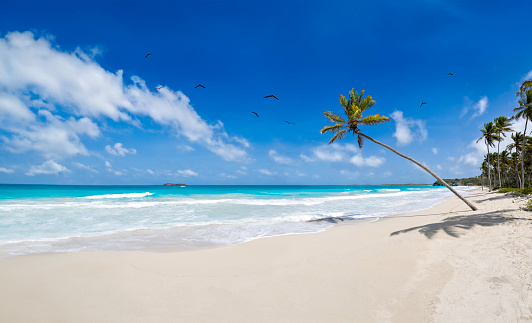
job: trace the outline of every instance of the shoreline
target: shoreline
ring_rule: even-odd
[[[377,221],[335,226],[319,233],[276,236],[226,247],[175,252],[141,251],[108,251],[26,255],[0,259],[0,320],[12,322],[34,321],[49,322],[85,321],[90,322],[199,321],[263,322],[282,321],[308,322],[337,321],[447,322],[452,321],[515,321],[532,319],[532,248],[532,215],[519,209],[524,200],[478,189],[467,195],[479,207],[479,211],[472,211],[454,196],[426,210],[385,217]]]
[[[186,219],[176,220],[174,216],[169,217],[165,205],[176,202],[180,213],[187,214],[186,203],[180,204],[180,199],[168,200],[157,196],[157,191],[126,193],[122,191],[110,192],[83,192],[82,196],[73,198],[76,203],[87,203],[89,211],[83,212],[92,220],[84,221],[84,217],[65,217],[71,221],[71,229],[54,232],[55,228],[52,220],[56,218],[52,211],[57,207],[59,213],[66,210],[67,199],[52,200],[46,208],[52,210],[40,215],[43,219],[50,219],[41,226],[41,230],[50,229],[49,237],[41,237],[28,230],[29,235],[17,236],[17,230],[5,231],[7,240],[12,241],[0,245],[0,258],[30,254],[85,251],[156,250],[168,251],[209,249],[241,244],[265,237],[269,237],[322,232],[334,225],[347,225],[376,220],[411,209],[426,209],[452,195],[447,189],[425,190],[418,187],[395,189],[378,185],[376,190],[360,190],[342,194],[332,191],[316,189],[323,195],[307,197],[298,197],[293,207],[292,199],[285,198],[278,200],[274,197],[270,206],[267,198],[264,207],[261,199],[254,200],[248,205],[248,199],[237,200],[233,203],[240,209],[238,216],[247,220],[240,223],[215,218],[216,213],[199,204],[199,215],[206,217],[195,224],[188,224]],[[162,212],[161,223],[170,223],[159,227],[144,227],[142,221],[154,218],[155,212]],[[126,208],[132,208],[130,216],[132,225],[119,221],[107,221],[115,216],[120,220]],[[110,232],[84,230],[85,225],[101,226]],[[99,211],[98,206],[103,208],[111,214],[93,216],[90,211],[92,206],[92,211]],[[416,198],[417,190],[434,196],[428,199]],[[379,200],[390,193],[389,203],[379,206]],[[356,202],[359,197],[369,205],[374,204],[376,208],[364,207],[364,203]],[[224,201],[225,196],[212,195],[213,201]],[[116,208],[107,209],[108,201],[117,203]],[[217,208],[224,212],[228,208],[222,203]],[[29,213],[38,224],[40,219],[28,212],[20,211],[24,214]],[[320,208],[308,207],[313,203],[321,203]],[[39,206],[24,202],[32,210]],[[395,204],[390,199],[400,199],[400,204]],[[472,189],[462,187],[464,194]],[[353,203],[360,203],[358,208],[352,208]],[[338,203],[328,199],[341,199]],[[184,225],[175,225],[183,220]],[[58,221],[67,221],[58,217]],[[285,211],[281,208],[287,204]],[[284,221],[276,220],[285,217]],[[26,226],[30,230],[31,224]],[[307,204],[309,197],[311,203]],[[212,223],[208,222],[210,216]]]

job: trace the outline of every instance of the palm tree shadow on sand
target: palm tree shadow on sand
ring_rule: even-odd
[[[520,220],[532,221],[531,219],[513,217],[509,215],[510,212],[515,210],[498,210],[498,211],[476,214],[462,215],[449,217],[444,219],[440,222],[427,224],[393,232],[389,236],[393,236],[417,230],[419,233],[423,234],[430,239],[438,232],[444,232],[450,236],[457,238],[462,234],[461,230],[470,230],[476,225],[485,227],[494,226],[513,221]]]

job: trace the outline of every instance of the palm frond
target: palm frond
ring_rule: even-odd
[[[332,131],[333,133],[337,133],[341,129],[345,127],[345,125],[341,124],[335,124],[337,125],[327,126],[323,127],[320,131],[321,134],[323,134],[327,132]]]
[[[351,113],[351,115],[349,117],[350,120],[360,120],[362,117],[362,112],[359,108],[355,108]]]
[[[345,129],[335,134],[328,143],[329,144],[330,144],[339,139],[342,139],[345,135],[347,131],[347,129]]]
[[[365,99],[361,101],[361,110],[364,111],[372,107],[376,102],[376,100],[375,102],[369,94]]]
[[[532,80],[526,80],[528,81],[524,81],[520,88],[520,89],[516,94],[516,96],[521,94],[522,93],[523,93],[528,89],[532,87]]]
[[[349,116],[349,103],[346,97],[341,94],[340,97],[340,103],[344,110],[344,114],[347,116]]]
[[[389,117],[383,116],[378,115],[380,114],[375,114],[377,115],[368,116],[361,119],[361,123],[364,125],[374,125],[383,123],[387,121],[389,121]]]
[[[345,120],[340,116],[335,114],[331,111],[327,111],[323,113],[330,121],[338,123],[344,123],[345,125]]]

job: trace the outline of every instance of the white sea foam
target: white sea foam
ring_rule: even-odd
[[[427,208],[453,195],[445,189],[433,188],[417,190],[382,189],[377,192],[345,191],[311,197],[307,195],[291,197],[289,193],[264,195],[242,194],[231,194],[187,196],[180,195],[148,197],[154,192],[92,195],[79,198],[20,199],[0,203],[0,256],[41,252],[134,249],[150,246],[159,247],[168,245],[193,247],[229,245],[269,236],[314,232],[320,231],[332,225],[327,219],[342,221],[346,219],[377,219],[384,216]],[[325,219],[317,222],[309,221]],[[465,188],[459,188],[463,193]]]
[[[88,199],[108,199],[129,198],[139,198],[153,195],[155,193],[146,192],[144,193],[132,193],[112,194],[95,195],[91,196],[81,197],[79,198]]]

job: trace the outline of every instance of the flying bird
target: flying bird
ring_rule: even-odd
[[[145,57],[146,58],[152,54],[148,53]]]
[[[265,98],[267,98],[272,97],[278,100],[279,100],[277,97],[272,94],[264,97]]]
[[[283,121],[285,122],[290,125],[290,124],[295,125],[294,123],[284,120]]]
[[[160,86],[156,87],[157,90],[159,90],[163,88],[163,86]]]
[[[251,112],[254,114],[258,117],[260,116],[255,112]]]
[[[420,106],[421,109],[422,105],[427,104],[427,102],[422,102]]]
[[[447,74],[452,76],[454,74],[451,73],[449,73]]]
[[[199,84],[196,86],[194,87],[196,88],[200,87],[204,88],[206,87],[200,84]]]

